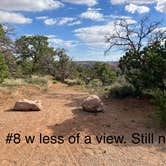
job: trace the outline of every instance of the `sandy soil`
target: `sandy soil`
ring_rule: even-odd
[[[11,93],[7,90],[0,94],[0,165],[5,166],[69,166],[77,165],[84,166],[119,166],[123,165],[136,166],[142,166],[147,165],[151,166],[166,165],[166,145],[162,144],[160,145],[156,143],[148,145],[144,144],[135,145],[131,143],[131,134],[135,132],[145,133],[146,132],[153,132],[156,136],[161,135],[165,135],[165,131],[157,128],[153,118],[153,107],[146,101],[136,99],[114,100],[109,102],[105,101],[105,113],[93,114],[84,112],[80,109],[80,105],[84,98],[88,96],[88,93],[73,87],[68,87],[65,85],[57,84],[55,85],[51,85],[47,92],[41,92],[39,88],[29,87],[24,87],[14,88]],[[11,110],[16,100],[21,99],[21,98],[36,99],[41,100],[43,105],[43,110],[39,112],[16,112]],[[124,135],[125,137],[126,144],[98,144],[95,139],[96,134],[97,136],[104,135]],[[41,144],[39,142],[39,136],[40,132],[42,135],[55,136],[64,136],[64,144],[55,143]],[[21,143],[17,144],[11,143],[7,145],[5,141],[7,133],[21,133]],[[80,144],[69,144],[68,141],[69,136],[78,134],[76,133],[80,133]],[[35,135],[35,142],[32,144],[27,144],[24,139],[27,135]],[[85,144],[83,140],[86,135],[92,136],[92,144]]]

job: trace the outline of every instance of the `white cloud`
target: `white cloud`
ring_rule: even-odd
[[[82,5],[93,6],[97,4],[97,0],[62,0],[63,2],[74,3],[72,4]]]
[[[133,20],[132,18],[128,16],[118,15],[105,15],[99,12],[99,11],[103,9],[97,8],[88,8],[88,10],[80,15],[81,18],[90,19],[95,21],[99,21],[110,22],[110,20],[114,19],[118,20],[121,19],[130,20],[134,21]]]
[[[156,10],[163,13],[166,13],[166,0],[158,0],[157,7],[156,5]]]
[[[114,4],[121,4],[126,2],[126,0],[111,0],[111,3]]]
[[[58,8],[64,5],[58,1],[52,0],[1,0],[0,3],[0,8],[1,10],[14,11],[40,11],[54,9]]]
[[[32,20],[29,18],[24,17],[23,15],[19,13],[9,12],[4,11],[0,11],[0,22],[3,23],[10,23],[25,24],[32,23]]]
[[[126,20],[127,18],[127,20],[132,19],[132,18],[128,16],[118,15],[110,15],[111,18],[116,19],[121,19],[119,20],[124,19]]]
[[[79,20],[72,22],[67,25],[69,26],[73,26],[81,24],[81,21]]]
[[[81,21],[77,20],[76,18],[70,17],[63,17],[61,18],[48,18],[44,20],[44,23],[47,25],[51,26],[52,25],[56,25],[60,26],[65,25],[72,26],[76,25],[81,24]]]
[[[68,48],[76,46],[76,42],[72,41],[68,40],[70,41],[66,41],[61,39],[54,35],[48,35],[47,38],[48,36],[48,41],[52,47],[56,47],[55,48],[59,47]]]
[[[113,31],[114,33],[114,26],[113,22],[105,25],[97,26],[85,27],[87,28],[81,28],[77,29],[74,31],[76,36],[83,42],[87,45],[93,47],[104,47],[106,46],[105,41],[105,35],[108,35],[112,33]]]
[[[157,28],[153,31],[156,32],[162,32],[160,33],[166,32],[166,27],[159,27],[161,28]]]
[[[49,17],[47,16],[39,16],[35,18],[38,20],[45,20]]]
[[[80,15],[81,18],[91,19],[92,20],[99,21],[103,21],[104,19],[104,15],[97,10],[99,9],[96,9],[88,8],[88,10]]]
[[[130,3],[139,5],[146,4],[151,4],[155,3],[156,5],[156,7],[155,7],[157,11],[161,12],[162,13],[166,13],[166,0],[110,0],[110,2],[114,5],[122,4],[126,3],[130,4]],[[147,10],[146,8],[145,10]]]
[[[68,17],[62,17],[64,18],[60,18],[57,24],[58,25],[62,25],[73,22],[75,19],[76,18]]]
[[[138,12],[139,14],[148,13],[150,10],[151,9],[145,6],[140,6],[132,4],[130,4],[125,6],[125,10],[133,14],[134,13]]]
[[[105,42],[105,36],[114,34],[115,32],[115,21],[113,21],[109,23],[104,25],[94,26],[89,27],[81,28],[74,30],[75,36],[78,37],[81,41],[82,42],[87,45],[91,47],[95,47],[97,48],[99,47],[104,48],[108,48],[106,43]],[[126,19],[126,21],[129,25],[130,24],[136,23],[136,21],[131,19]],[[116,28],[118,28],[117,26]]]
[[[111,0],[111,3],[114,4],[120,4],[127,3],[140,4],[149,4],[154,3],[158,0]]]
[[[45,24],[51,26],[51,25],[55,25],[57,22],[57,20],[52,18],[48,18],[50,19],[45,19],[44,22]]]

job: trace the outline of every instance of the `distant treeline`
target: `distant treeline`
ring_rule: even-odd
[[[112,82],[117,74],[117,72],[111,69],[110,65],[106,63],[98,62],[89,67],[85,66],[73,61],[66,53],[65,49],[61,48],[56,49],[50,46],[48,42],[48,37],[36,35],[32,36],[23,36],[13,42],[10,38],[9,35],[11,29],[4,29],[3,25],[0,25],[0,62],[1,64],[0,69],[0,73],[1,82],[8,77],[13,77],[17,78],[24,77],[30,77],[33,75],[52,75],[56,79],[62,82],[69,78],[73,79],[78,78],[87,82],[93,79],[100,79],[103,84]]]

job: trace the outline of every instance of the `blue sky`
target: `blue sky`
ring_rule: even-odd
[[[165,20],[166,14],[166,0],[35,0],[6,0],[4,1],[0,1],[0,23],[12,25],[15,29],[15,35],[11,37],[15,38],[14,39],[18,38],[22,35],[45,35],[49,37],[49,41],[51,46],[58,47],[64,47],[69,55],[75,60],[86,60],[115,61],[119,59],[124,53],[117,50],[113,50],[109,53],[110,55],[105,56],[104,53],[108,45],[104,42],[104,36],[112,32],[113,30],[113,22],[119,19],[124,18],[127,20],[136,22],[145,15],[149,16],[151,20],[157,21],[158,20],[162,20],[161,28],[166,28],[166,24]]]

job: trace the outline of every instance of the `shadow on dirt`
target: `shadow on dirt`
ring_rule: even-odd
[[[136,132],[140,134],[146,135],[146,133],[152,132],[156,136],[160,135],[164,135],[165,131],[155,127],[153,121],[154,119],[150,116],[152,113],[152,107],[146,102],[134,99],[118,100],[114,100],[111,102],[105,102],[105,113],[91,113],[85,112],[81,109],[80,104],[85,97],[75,96],[70,103],[64,105],[72,108],[73,118],[71,119],[67,119],[60,124],[55,124],[47,127],[52,131],[53,135],[62,135],[66,137],[80,133],[86,134],[92,136],[99,136],[103,135],[110,136],[108,135],[115,136],[124,136],[128,146],[148,146],[153,147],[154,145],[156,149],[163,152],[166,152],[166,148],[163,148],[163,144],[159,145],[160,144],[143,144],[141,143],[137,145],[132,144],[132,134]],[[122,146],[126,146],[124,143]],[[112,145],[117,145],[116,143]]]
[[[52,126],[48,126],[48,128],[52,130],[55,135],[63,134],[64,136],[68,136],[82,131],[86,131],[92,133],[90,134],[95,134],[97,132],[96,127],[98,123],[99,117],[100,116],[104,113],[90,113],[82,111],[82,109],[80,108],[76,109],[73,109],[72,112],[74,114],[74,118],[66,120],[61,124],[56,124]]]
[[[28,110],[19,110],[11,109],[7,109],[9,110],[4,110],[4,112],[38,112],[40,111]]]

